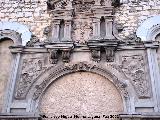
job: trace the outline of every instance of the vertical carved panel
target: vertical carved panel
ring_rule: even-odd
[[[140,98],[150,97],[151,91],[149,84],[149,79],[147,77],[146,65],[143,55],[133,55],[131,56],[123,56],[122,59],[122,69],[124,73],[131,81],[131,82],[133,85],[137,93],[137,94],[139,97]]]
[[[17,85],[17,88],[15,94],[15,98],[19,99],[23,99],[25,98],[27,93],[29,89],[36,79],[41,73],[45,71],[46,67],[44,65],[44,58],[30,58],[28,59],[23,59],[22,68],[22,73],[21,71],[20,79]]]

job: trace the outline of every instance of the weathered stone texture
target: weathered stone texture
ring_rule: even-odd
[[[137,0],[140,2],[134,2],[136,3],[131,2],[121,5],[121,7],[119,8],[117,8],[115,16],[116,16],[115,18],[117,22],[118,23],[122,24],[124,28],[124,29],[120,34],[121,37],[125,38],[130,35],[136,32],[137,29],[143,21],[150,17],[157,15],[160,13],[160,1],[158,0]]]
[[[47,10],[47,6],[46,1],[48,0],[21,0],[23,1],[17,0],[1,0],[0,3],[0,17],[1,21],[5,21],[18,22],[29,26],[30,30],[37,36],[41,39],[39,40],[44,40],[45,38],[45,36],[43,34],[43,30],[46,26],[50,25],[51,21],[50,18],[51,18]],[[149,17],[156,15],[160,13],[160,4],[159,0],[153,0],[147,1],[141,0],[138,2],[130,2],[125,4],[125,3],[116,9],[115,13],[115,18],[117,22],[123,24],[124,28],[124,29],[120,34],[121,37],[125,38],[136,31],[137,27],[145,20]]]
[[[101,119],[105,119],[102,116],[105,115],[116,115],[123,111],[123,107],[122,99],[118,91],[114,85],[107,79],[99,75],[87,72],[78,72],[76,73],[70,74],[63,77],[54,82],[47,90],[42,99],[40,108],[42,113],[45,113],[45,115],[51,118],[52,117],[62,115],[66,115],[70,116],[74,115],[83,116],[93,117],[97,115],[97,116],[101,116],[101,118]],[[114,119],[112,120],[116,120],[118,119]]]
[[[9,77],[9,74],[7,73],[10,73],[11,68],[10,66],[12,57],[10,56],[12,56],[8,47],[14,43],[10,40],[6,40],[1,42],[0,43],[0,59],[1,57],[0,62],[0,110],[1,112],[3,102],[4,100],[4,93],[6,89],[5,90],[7,83],[7,81]]]
[[[46,38],[43,36],[43,29],[50,24],[50,18],[48,13],[47,12],[47,6],[46,1],[48,0],[6,0],[1,0],[0,3],[0,17],[1,21],[19,22],[20,23],[27,25],[33,33],[34,34],[40,38],[42,40]]]

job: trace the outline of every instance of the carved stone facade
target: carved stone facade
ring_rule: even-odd
[[[123,31],[124,27],[123,24],[118,24],[115,19],[117,10],[127,1],[124,0],[46,0],[46,11],[50,14],[49,19],[50,22],[43,32],[46,37],[43,41],[37,37],[36,33],[30,33],[29,30],[25,31],[18,32],[16,27],[11,29],[2,29],[0,32],[0,54],[1,58],[0,67],[1,72],[0,77],[3,81],[7,81],[6,86],[2,85],[6,90],[0,90],[3,94],[4,99],[0,103],[0,110],[1,108],[0,119],[5,120],[43,120],[60,119],[53,116],[57,115],[60,116],[64,114],[65,116],[76,115],[73,117],[82,116],[89,116],[91,120],[94,115],[100,120],[111,117],[115,120],[160,120],[160,93],[159,89],[160,85],[160,74],[158,65],[159,61],[159,37],[157,37],[160,33],[160,23],[153,19],[151,24],[147,24],[148,22],[139,27],[137,35],[132,33],[125,39],[120,37],[119,34]],[[15,43],[4,51],[1,49],[6,46],[1,44],[2,40],[10,39]],[[9,57],[5,58],[3,55],[9,50],[12,54],[10,58],[12,57],[11,68],[5,64]],[[144,26],[151,28],[147,31],[142,31],[145,27]],[[30,37],[27,41],[24,38],[28,33]],[[140,2],[132,0],[133,4]],[[143,36],[146,33],[150,35]],[[5,78],[3,74],[5,69]],[[14,22],[12,25],[16,25]],[[61,118],[62,120],[67,118]]]
[[[51,117],[63,115],[73,116],[73,119],[77,114],[77,119],[83,119],[83,116],[89,117],[100,116],[104,118],[106,118],[101,115],[108,113],[108,115],[116,115],[122,112],[123,110],[122,99],[114,85],[108,80],[103,78],[103,77],[96,74],[91,73],[87,72],[75,72],[77,73],[70,74],[63,77],[54,82],[54,85],[47,89],[46,93],[42,98],[42,99],[40,107],[41,112],[48,116],[48,120],[52,120],[52,118]],[[113,118],[113,120],[118,120],[115,118]]]
[[[32,58],[28,59],[23,59],[22,65],[22,69],[20,77],[20,81],[18,82],[17,87],[15,94],[15,98],[18,99],[25,99],[27,93],[32,85],[35,81],[38,76],[44,72],[47,67],[45,67],[44,62],[45,62],[44,58]]]
[[[134,86],[137,93],[140,98],[146,97],[150,97],[151,93],[151,89],[149,85],[150,84],[149,81],[146,76],[147,76],[146,69],[145,70],[146,63],[145,63],[143,55],[135,55],[131,56],[122,56],[122,64],[121,68],[124,73],[126,76],[126,77],[130,79],[133,85]]]

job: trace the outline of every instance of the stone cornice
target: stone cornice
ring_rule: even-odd
[[[149,119],[155,120],[159,120],[160,118],[160,113],[137,113],[133,114],[120,114],[120,118],[123,120],[127,120],[125,119],[129,120],[131,119],[135,120],[133,119],[138,120],[136,119],[141,120],[145,120],[143,119],[147,120],[151,120]]]
[[[159,47],[159,42],[157,41],[146,41],[136,42],[130,41],[126,42],[118,41],[114,40],[116,41],[112,41],[104,42],[105,41],[99,42],[94,41],[92,42],[88,42],[88,47],[87,45],[83,45],[72,43],[74,42],[58,43],[49,43],[43,44],[40,46],[35,47],[19,46],[10,46],[10,51],[13,53],[48,53],[48,50],[46,49],[56,49],[65,50],[69,49],[75,51],[89,51],[89,45],[91,48],[104,47],[116,47],[117,49],[117,51],[130,50],[143,50],[149,48],[154,49],[158,49]]]
[[[36,114],[23,113],[19,114],[7,113],[1,113],[0,115],[0,119],[7,120],[18,120],[16,119],[21,120],[40,120],[41,119],[40,115]]]

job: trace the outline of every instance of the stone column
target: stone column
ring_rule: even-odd
[[[60,24],[60,20],[56,20],[58,21],[53,21],[53,25],[52,34],[51,41],[54,42],[59,42],[59,34],[60,26],[59,28]]]
[[[95,39],[99,39],[100,37],[100,18],[94,18],[93,21],[93,38]]]
[[[112,18],[105,18],[106,30],[106,34],[105,39],[114,39],[115,37],[113,35],[113,22]]]
[[[72,41],[71,38],[71,27],[72,21],[70,20],[66,20],[65,22],[64,35],[64,39],[63,37],[62,41]]]

